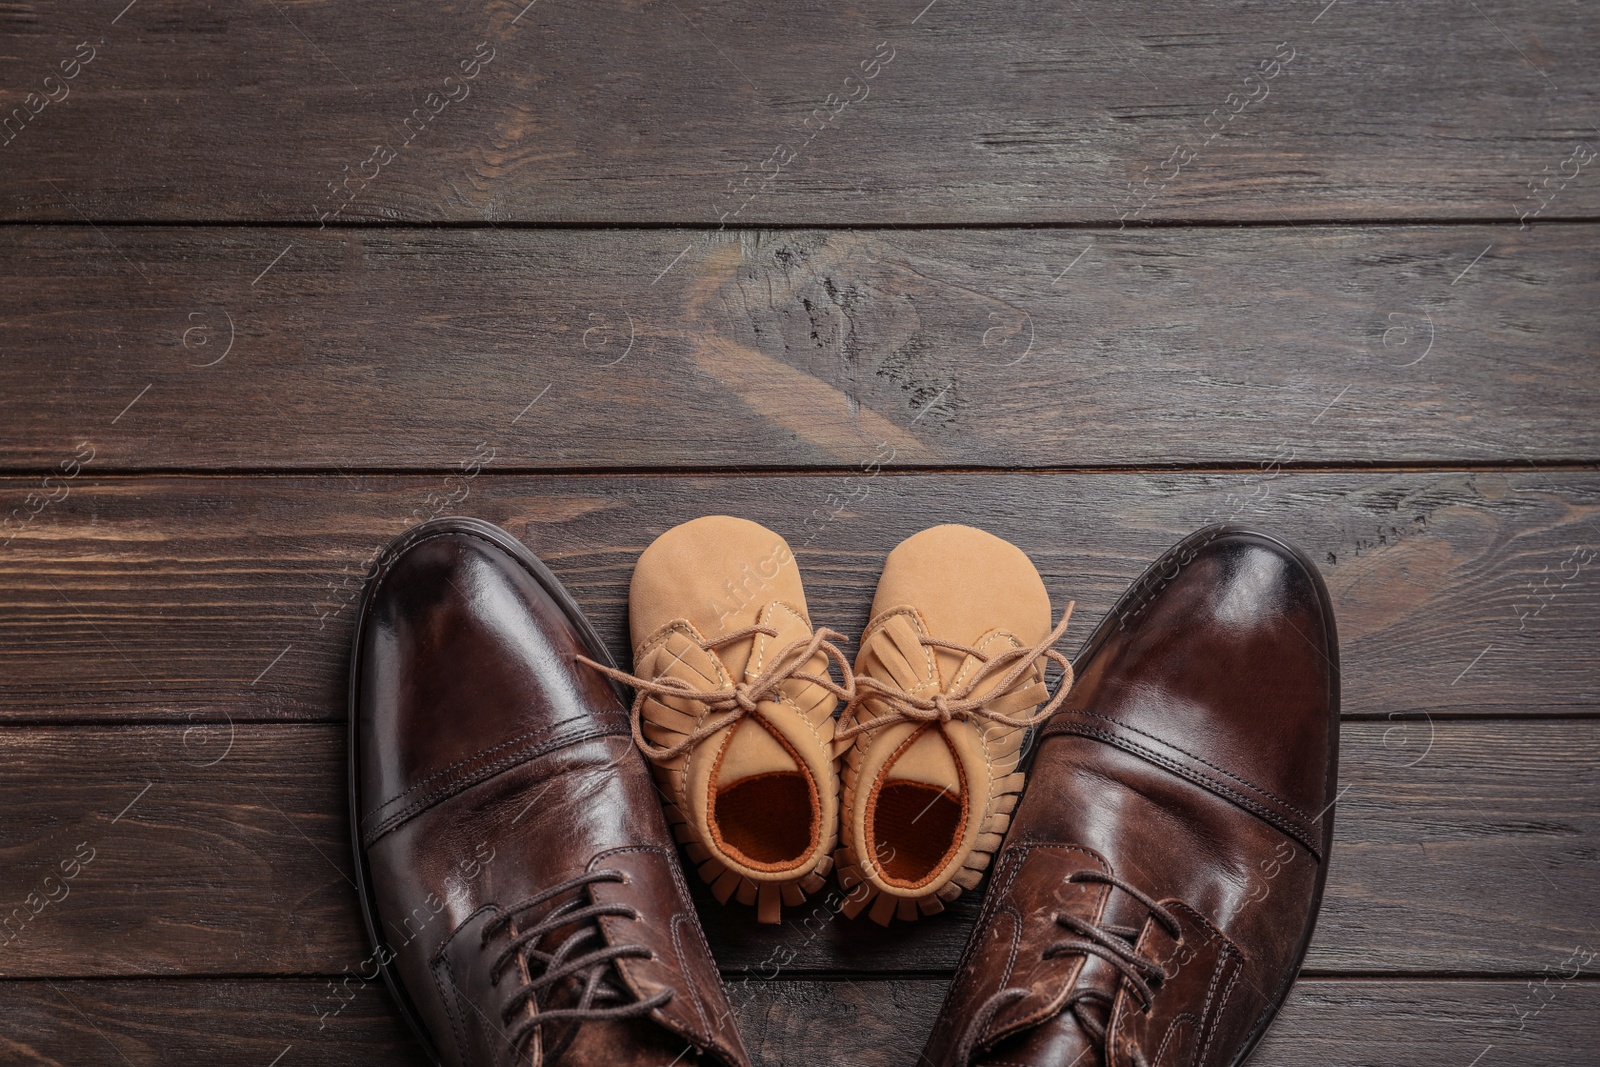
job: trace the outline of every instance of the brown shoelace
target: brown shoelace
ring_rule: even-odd
[[[640,1018],[672,999],[674,992],[666,989],[645,1000],[634,1000],[613,974],[613,961],[624,957],[649,958],[652,951],[640,945],[606,945],[597,920],[600,916],[617,916],[639,921],[639,912],[624,904],[585,904],[581,893],[514,936],[491,964],[491,984],[498,986],[504,974],[520,958],[525,962],[530,978],[503,1009],[502,1022],[508,1026],[526,1005],[533,1013],[506,1035],[513,1048],[521,1052],[536,1031],[553,1022]],[[566,880],[503,912],[484,927],[480,944],[485,948],[521,914],[551,902],[554,898],[597,882],[624,882],[622,871],[600,870]],[[567,978],[582,988],[572,1007],[541,1009],[540,994]],[[579,927],[550,952],[540,948],[538,943],[554,931],[575,924]],[[555,1047],[545,1049],[546,1058],[557,1056],[576,1035],[575,1028]],[[579,954],[579,950],[597,942],[600,946]]]
[[[975,719],[1026,730],[1052,715],[1065,700],[1074,680],[1073,668],[1067,657],[1052,647],[1065,633],[1076,602],[1069,602],[1057,626],[1034,647],[1015,647],[990,656],[974,647],[926,636],[917,637],[921,645],[971,655],[983,664],[966,682],[949,692],[919,697],[874,677],[860,676],[855,683],[862,696],[845,709],[835,736],[838,741],[847,740],[866,730],[906,721],[930,723]],[[1054,696],[1032,715],[1017,718],[990,710],[985,706],[1008,693],[1041,656],[1058,665],[1064,674]],[[878,717],[861,721],[858,708],[867,697],[879,700],[889,709]],[[973,695],[981,683],[1004,669],[1004,675],[991,691],[981,696]]]
[[[649,680],[599,663],[580,654],[577,660],[636,690],[631,712],[632,735],[638,748],[653,761],[661,762],[678,756],[748,714],[760,715],[759,702],[772,696],[783,682],[795,678],[824,687],[848,705],[856,697],[855,678],[845,654],[830,639],[845,640],[842,634],[820,627],[810,638],[793,640],[772,657],[767,668],[753,681],[736,683],[731,689],[701,690],[686,681],[666,675]],[[704,704],[714,714],[675,745],[658,747],[645,738],[642,731],[643,708],[650,696],[675,698]],[[776,629],[755,624],[699,644],[707,652],[759,634],[776,638]],[[845,683],[836,684],[826,672],[820,675],[801,670],[819,650],[839,666]]]
[[[1162,966],[1138,954],[1134,947],[1140,932],[1137,928],[1096,924],[1067,913],[1055,914],[1054,921],[1079,937],[1055,943],[1044,949],[1044,959],[1071,954],[1100,956],[1117,969],[1140,1002],[1140,1011],[1148,1013],[1155,991],[1166,977]],[[1061,1010],[1070,1011],[1081,1028],[1097,1047],[1104,1062],[1106,1026],[1114,1005],[1114,996],[1097,989],[1080,989],[1069,994]],[[983,1032],[1001,1009],[1033,992],[1028,988],[1007,988],[995,993],[981,1005],[967,1026],[958,1045],[955,1063],[968,1065]],[[1116,876],[1096,871],[1078,871],[1067,881],[1104,883],[1132,896],[1181,944],[1181,930],[1174,915],[1148,895]],[[1143,1067],[1142,1057],[1135,1056],[1136,1067]]]

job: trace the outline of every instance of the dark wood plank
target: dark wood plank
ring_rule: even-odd
[[[625,595],[635,557],[661,530],[709,511],[750,516],[786,536],[800,553],[814,619],[850,634],[862,628],[883,557],[902,537],[941,521],[977,523],[1017,543],[1036,561],[1057,604],[1078,601],[1070,650],[1159,552],[1207,521],[1234,520],[1278,531],[1302,545],[1326,572],[1342,631],[1345,713],[1362,717],[1593,714],[1600,673],[1593,642],[1600,614],[1599,476],[1586,472],[921,475],[876,474],[708,479],[467,476],[97,477],[92,466],[48,489],[35,480],[0,480],[0,500],[65,495],[15,526],[0,554],[0,721],[341,720],[351,619],[366,569],[385,543],[418,520],[441,511],[468,511],[506,526],[550,562],[626,661]]]
[[[1307,3],[980,5],[905,3],[870,9],[799,1],[752,14],[741,3],[540,5],[401,2],[378,13],[321,0],[284,5],[78,5],[40,0],[8,8],[0,106],[12,120],[0,185],[0,214],[19,219],[314,220],[345,204],[338,220],[637,222],[1033,222],[1197,219],[1516,217],[1548,201],[1541,218],[1596,214],[1600,190],[1593,171],[1600,86],[1589,74],[1600,37],[1596,12],[1553,0],[1476,7],[1439,1],[1400,6]],[[63,82],[58,67],[93,55]],[[493,56],[463,81],[473,55]]]
[[[0,361],[0,394],[11,398],[0,434],[0,469],[53,471],[83,446],[96,469],[450,469],[481,453],[494,469],[931,466],[1063,467],[1564,461],[1600,459],[1600,380],[1572,369],[1600,355],[1600,258],[1590,226],[1516,226],[895,232],[788,231],[712,236],[683,231],[367,231],[33,227],[0,229],[7,360]]]
[[[1524,983],[1335,980],[1307,978],[1295,985],[1283,1009],[1249,1062],[1266,1067],[1325,1067],[1329,1064],[1386,1064],[1395,1062],[1396,1048],[1404,1048],[1404,1063],[1464,1067],[1491,1045],[1508,1062],[1566,1067],[1575,1050],[1592,1047],[1594,1009],[1600,1005],[1600,984],[1553,981],[1532,993]],[[739,990],[741,1032],[759,1062],[804,1067],[815,1064],[900,1065],[916,1063],[946,990],[943,981],[910,980],[885,983],[781,981]],[[1549,1005],[1538,1015],[1525,1018],[1516,1012],[1531,1013],[1541,1002]]]
[[[313,981],[169,981],[13,982],[0,984],[0,1004],[7,1021],[5,1039],[20,1062],[115,1067],[192,1063],[262,1067],[281,1055],[280,1066],[423,1065],[424,1058],[388,1005],[387,993],[375,985],[351,991],[342,1014],[327,1017],[325,1002],[339,1002],[324,983]],[[1491,1047],[1496,1061],[1531,1067],[1566,1067],[1593,1042],[1593,1017],[1600,1008],[1600,983],[1552,981],[1534,991],[1522,982],[1301,979],[1251,1062],[1291,1067],[1394,1062],[1396,1047],[1416,1067],[1462,1067]],[[888,1067],[914,1063],[944,994],[944,982],[918,979],[876,984],[778,979],[734,991],[741,1033],[756,1064],[766,1067]]]
[[[4,975],[41,977],[213,974],[338,974],[367,955],[349,871],[343,731],[334,726],[196,724],[130,727],[7,727],[0,731],[0,899],[11,910],[0,957]],[[1578,943],[1600,939],[1600,814],[1593,801],[1600,789],[1600,721],[1452,722],[1408,734],[1387,723],[1353,722],[1344,726],[1334,859],[1309,968],[1320,973],[1528,974]],[[759,927],[748,910],[719,907],[697,890],[714,953],[728,975],[760,981],[781,972],[945,972],[954,965],[974,913],[970,902],[948,915],[888,929],[841,917],[832,892],[779,928]]]
[[[247,1067],[303,1067],[309,1063],[334,1067],[425,1067],[429,1062],[381,985],[341,987],[328,981],[307,979],[279,981],[213,979],[202,981],[37,981],[0,983],[0,1010],[6,1018],[0,1044],[11,1055],[7,1062],[116,1067],[193,1063]]]

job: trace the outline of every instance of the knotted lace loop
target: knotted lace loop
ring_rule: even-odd
[[[794,678],[823,687],[846,704],[855,700],[857,681],[848,660],[834,641],[843,641],[845,636],[827,628],[818,628],[810,637],[793,640],[770,658],[769,665],[754,681],[740,681],[731,687],[713,690],[697,689],[687,681],[665,674],[649,680],[599,663],[580,654],[577,660],[636,690],[631,712],[631,723],[634,742],[647,757],[658,763],[672,760],[748,714],[759,715],[759,702],[772,697],[783,683]],[[679,699],[704,704],[711,715],[677,743],[669,746],[655,745],[643,736],[643,708],[650,697]],[[752,625],[701,643],[700,647],[708,652],[758,634],[776,638],[779,632],[770,626]],[[839,668],[844,684],[835,683],[825,669],[821,675],[801,669],[820,651]]]
[[[900,722],[943,723],[978,720],[1016,729],[1030,728],[1052,715],[1064,702],[1075,679],[1069,659],[1053,647],[1064,635],[1076,602],[1069,602],[1058,624],[1044,639],[1030,647],[1014,647],[992,655],[974,647],[921,635],[917,639],[923,646],[950,650],[974,657],[982,664],[965,682],[950,691],[921,697],[876,677],[862,675],[855,683],[861,695],[844,710],[834,737],[841,743],[867,730]],[[1059,666],[1063,675],[1055,694],[1032,715],[1016,717],[991,709],[988,705],[1010,692],[1041,657]],[[879,702],[887,708],[877,717],[861,719],[861,707],[868,699]],[[982,682],[999,674],[1001,678],[989,692],[975,695]]]

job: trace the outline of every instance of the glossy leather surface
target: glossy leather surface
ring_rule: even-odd
[[[985,904],[923,1058],[929,1064],[1229,1067],[1249,1052],[1288,991],[1312,932],[1331,844],[1338,738],[1337,642],[1325,589],[1310,562],[1271,536],[1225,527],[1203,530],[1169,551],[1117,604],[1075,665],[1079,680],[1067,702],[1042,731],[1027,787],[1001,851]],[[1123,971],[1093,953],[1049,950],[1078,936],[1054,917],[1122,930],[1109,936],[1157,969],[1148,1006]],[[1164,909],[1164,922],[1131,893],[1097,879],[1114,875]]]
[[[502,530],[470,520],[438,520],[403,535],[381,560],[360,617],[352,668],[352,809],[365,910],[377,944],[374,956],[437,1062],[456,1067],[523,1064],[747,1063],[725,995],[686,889],[648,770],[629,736],[628,715],[609,681],[573,657],[606,657],[575,605],[539,562]],[[551,1021],[518,1049],[508,1038],[531,1013],[574,1008],[582,991],[570,980],[556,980],[527,1008],[513,998],[544,970],[509,943],[561,906],[611,905],[609,913],[586,921],[591,932],[581,952],[626,945],[634,952],[603,965],[603,987],[615,1003],[667,998],[640,1017]],[[554,887],[597,871],[615,879],[582,884],[524,912],[506,914]],[[584,923],[561,925],[535,944],[552,953]],[[509,966],[496,974],[494,963],[510,948]]]

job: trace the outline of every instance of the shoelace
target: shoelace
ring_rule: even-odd
[[[1139,1000],[1141,1013],[1150,1011],[1154,990],[1159,988],[1166,974],[1160,965],[1138,954],[1133,946],[1140,933],[1138,928],[1096,924],[1067,913],[1054,915],[1054,922],[1080,936],[1048,946],[1042,955],[1047,959],[1060,955],[1081,954],[1098,956],[1115,967]],[[1114,997],[1100,990],[1082,989],[1069,994],[1061,1010],[1070,1012],[1098,1049],[1101,1062],[1105,1062],[1106,1025],[1114,1005]],[[1006,988],[994,994],[979,1006],[957,1046],[956,1063],[968,1065],[980,1036],[1001,1009],[1033,992],[1026,988]],[[1172,913],[1149,896],[1116,876],[1096,871],[1079,871],[1068,878],[1068,882],[1096,882],[1109,885],[1133,897],[1181,944],[1181,929]],[[1144,1067],[1143,1057],[1135,1051],[1133,1062],[1137,1067]],[[1089,1005],[1098,1005],[1100,1012],[1093,1011]]]
[[[847,704],[856,698],[855,677],[845,656],[832,639],[845,640],[844,636],[832,630],[820,627],[809,639],[798,639],[786,645],[770,659],[768,667],[752,682],[740,682],[728,689],[698,690],[686,681],[665,674],[651,680],[624,672],[579,655],[577,660],[636,690],[631,713],[632,737],[641,751],[656,763],[676,757],[746,715],[758,713],[759,702],[771,696],[785,680],[798,679],[822,686]],[[676,698],[705,704],[714,715],[673,746],[658,746],[645,739],[642,730],[643,708],[650,696]],[[732,643],[761,634],[776,638],[776,629],[755,624],[699,644],[708,653]],[[801,669],[819,650],[839,666],[845,684],[836,684],[825,671],[821,676]]]
[[[582,895],[556,908],[529,928],[517,932],[491,964],[491,984],[497,986],[505,972],[520,958],[526,963],[530,979],[503,1008],[502,1021],[507,1026],[526,1005],[534,1011],[506,1036],[515,1050],[523,1051],[534,1032],[551,1023],[567,1020],[584,1021],[643,1017],[673,998],[670,988],[644,1000],[632,1000],[611,975],[613,961],[625,957],[650,958],[654,953],[640,945],[604,945],[578,955],[578,949],[604,938],[596,921],[600,916],[618,916],[640,921],[639,912],[624,904],[584,904]],[[550,902],[562,894],[598,882],[621,882],[626,877],[617,870],[601,870],[578,876],[544,890],[491,920],[483,929],[481,944],[484,948],[519,915]],[[583,988],[573,1007],[541,1010],[538,995],[566,978],[576,978]],[[582,925],[550,952],[539,948],[539,942],[555,930],[574,924]],[[575,1029],[556,1047],[545,1050],[546,1057],[557,1056],[576,1035]]]
[[[920,635],[919,644],[973,656],[983,664],[967,681],[950,692],[921,697],[869,675],[855,679],[861,696],[844,711],[834,737],[843,742],[867,730],[899,722],[941,722],[974,719],[1020,729],[1032,727],[1050,716],[1064,703],[1075,677],[1068,657],[1051,647],[1065,634],[1075,603],[1069,603],[1056,627],[1035,646],[1012,648],[991,656],[971,646]],[[1008,693],[1041,656],[1060,666],[1063,676],[1054,696],[1034,714],[1019,718],[992,711],[985,706]],[[860,722],[859,708],[868,696],[882,701],[889,709],[877,717]],[[982,682],[1009,667],[992,691],[980,696],[973,695]]]

